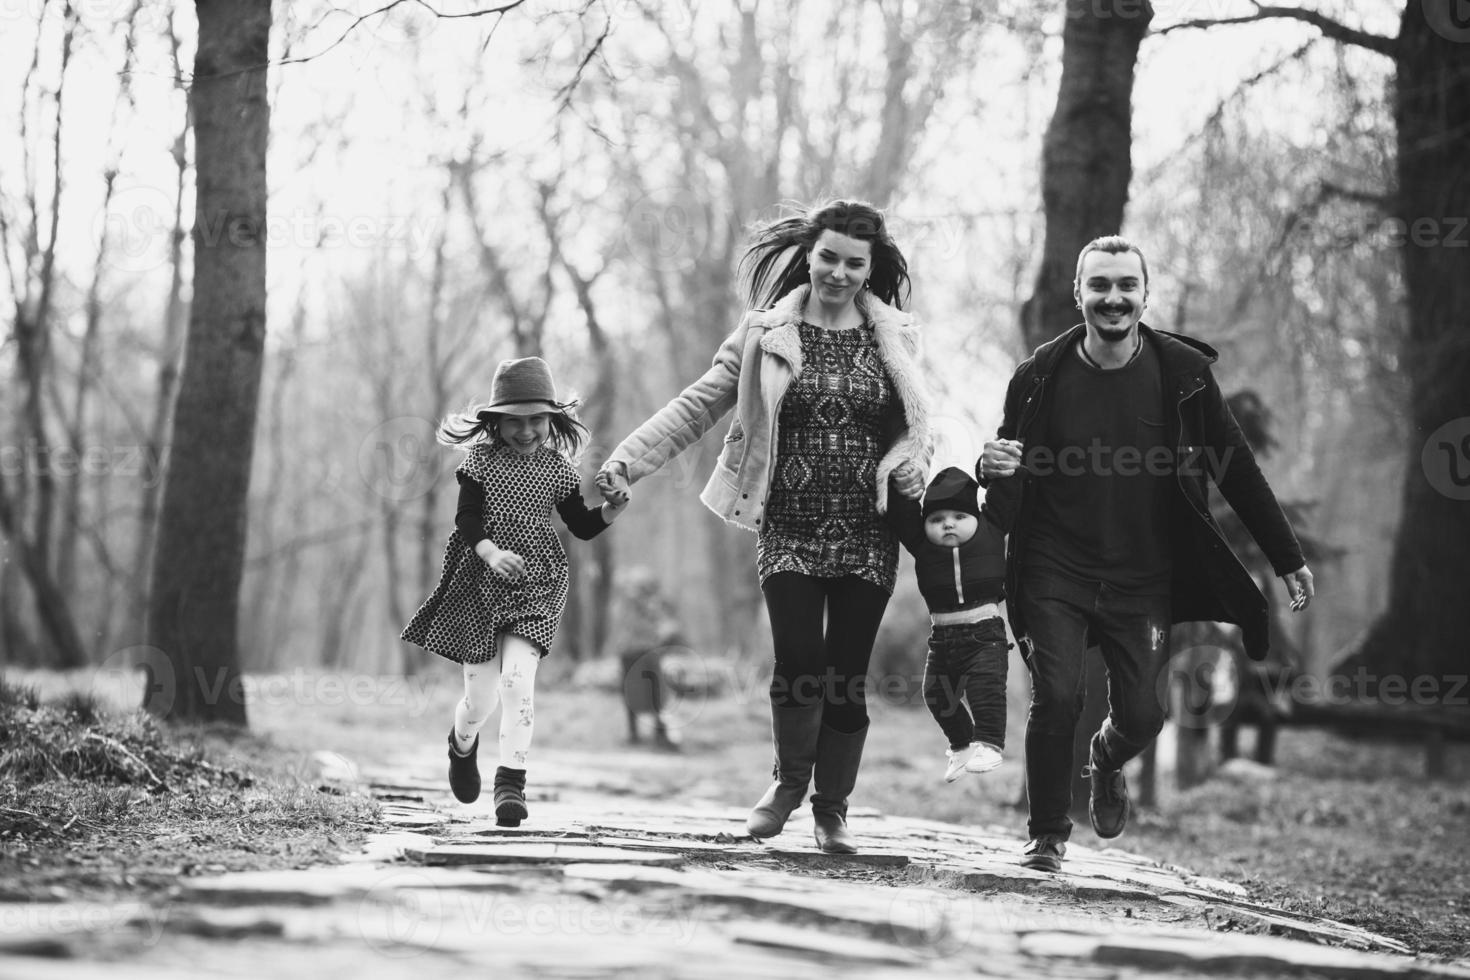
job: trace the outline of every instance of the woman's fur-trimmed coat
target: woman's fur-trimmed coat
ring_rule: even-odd
[[[780,404],[789,384],[803,368],[798,330],[810,288],[805,285],[790,292],[767,311],[749,311],[717,351],[710,369],[619,444],[607,461],[624,463],[630,485],[650,474],[698,440],[729,410],[737,410],[717,465],[699,499],[728,522],[752,531],[760,530],[772,466]],[[920,328],[913,317],[866,293],[857,300],[872,326],[880,356],[902,406],[904,424],[884,453],[877,472],[875,492],[879,513],[886,512],[889,475],[906,460],[926,474],[932,450],[929,388],[920,367]]]

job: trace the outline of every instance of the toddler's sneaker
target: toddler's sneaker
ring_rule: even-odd
[[[1002,762],[1002,750],[990,743],[976,742],[970,745],[971,754],[963,766],[964,770],[969,773],[983,773],[991,771],[1000,766]]]
[[[966,767],[971,755],[971,748],[967,746],[960,749],[946,749],[947,764],[944,776],[945,782],[953,782],[966,772]]]

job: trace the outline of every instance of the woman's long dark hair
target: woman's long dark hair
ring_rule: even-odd
[[[766,309],[793,289],[810,281],[808,255],[823,232],[830,230],[871,244],[871,258],[867,289],[886,303],[900,310],[909,299],[911,290],[906,261],[890,235],[882,212],[865,201],[832,200],[818,206],[798,208],[797,212],[758,228],[739,265],[739,276],[749,309]]]
[[[485,404],[470,406],[465,412],[448,414],[441,422],[437,432],[437,439],[441,444],[466,449],[481,441],[488,441],[495,449],[505,445],[498,432],[498,422],[505,414],[489,410]],[[550,427],[550,442],[555,449],[575,461],[590,436],[588,429],[573,413],[578,401],[574,398],[561,405],[562,411],[548,412]]]

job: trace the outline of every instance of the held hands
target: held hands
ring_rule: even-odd
[[[981,476],[987,479],[1007,478],[1013,476],[1016,472],[1025,468],[1022,459],[1023,444],[1018,440],[998,439],[985,442],[980,460]]]
[[[596,474],[595,485],[602,494],[607,505],[617,512],[628,504],[631,498],[625,464],[618,462],[607,462]]]
[[[625,498],[620,502],[613,499],[607,499],[601,506],[602,516],[605,522],[611,524],[622,511],[625,510],[629,501]]]
[[[905,497],[912,499],[920,499],[925,487],[925,483],[923,475],[915,464],[910,461],[905,460],[892,471],[896,489]]]
[[[1290,609],[1294,612],[1299,612],[1307,608],[1315,594],[1313,582],[1313,576],[1308,566],[1304,565],[1299,569],[1281,577],[1291,597]]]
[[[508,582],[518,582],[525,577],[526,569],[525,559],[516,553],[498,547],[487,538],[476,544],[476,552],[496,576]]]

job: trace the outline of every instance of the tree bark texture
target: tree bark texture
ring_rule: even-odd
[[[1063,66],[1056,109],[1043,140],[1042,183],[1045,232],[1043,256],[1034,291],[1020,312],[1023,340],[1028,351],[1062,333],[1078,321],[1072,292],[1077,254],[1090,239],[1120,231],[1131,178],[1131,106],[1137,53],[1153,13],[1147,0],[1068,0],[1063,35]],[[1100,655],[1092,648],[1086,652],[1085,704],[1074,734],[1074,764],[1071,771],[1073,820],[1086,821],[1089,783],[1079,775],[1089,759],[1089,741],[1107,715],[1106,675]]]
[[[1432,5],[1410,0],[1405,6],[1397,49],[1395,100],[1403,270],[1407,296],[1407,332],[1402,361],[1410,386],[1412,434],[1405,464],[1402,519],[1396,535],[1391,570],[1389,608],[1373,628],[1354,666],[1365,666],[1371,679],[1404,676],[1411,691],[1417,678],[1434,678],[1440,699],[1453,685],[1447,677],[1465,674],[1470,639],[1470,604],[1464,600],[1470,577],[1470,401],[1470,234],[1464,226],[1470,205],[1470,30],[1428,20]]]
[[[196,0],[199,38],[189,102],[195,133],[197,180],[193,293],[153,561],[148,626],[149,644],[161,650],[173,669],[172,682],[154,686],[145,697],[145,708],[171,720],[246,722],[246,707],[239,683],[238,604],[246,538],[247,502],[265,333],[268,104],[266,74],[271,13],[269,0]]]
[[[1137,53],[1153,13],[1148,0],[1068,0],[1063,38],[1063,64],[1056,110],[1044,136],[1042,170],[1045,235],[1042,261],[1033,296],[1022,306],[1022,336],[1028,351],[1057,336],[1079,321],[1072,290],[1077,253],[1090,239],[1120,232],[1131,179],[1131,106]]]

